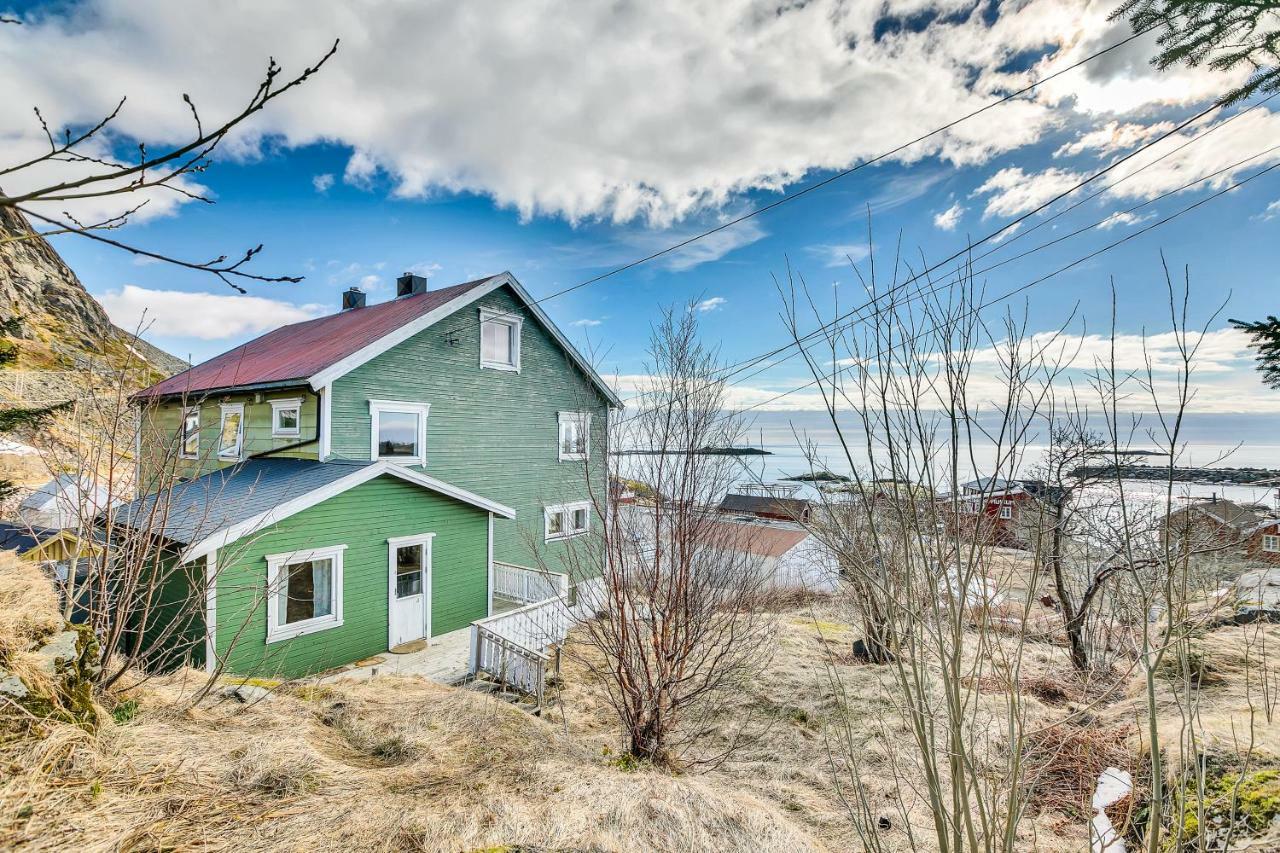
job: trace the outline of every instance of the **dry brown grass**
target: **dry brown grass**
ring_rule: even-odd
[[[5,665],[16,655],[27,651],[33,644],[60,629],[62,621],[58,613],[58,597],[49,580],[37,566],[17,559],[12,552],[0,552],[0,665]]]

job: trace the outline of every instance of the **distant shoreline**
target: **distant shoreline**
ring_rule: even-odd
[[[1082,466],[1071,472],[1072,476],[1092,478],[1117,478],[1129,480],[1164,481],[1171,479],[1177,482],[1194,483],[1204,485],[1274,485],[1280,488],[1280,470],[1250,467],[1228,468],[1167,467],[1139,465],[1100,465],[1096,466]]]

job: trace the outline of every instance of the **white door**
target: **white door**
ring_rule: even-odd
[[[389,647],[393,648],[404,643],[430,636],[431,556],[431,534],[389,540]]]

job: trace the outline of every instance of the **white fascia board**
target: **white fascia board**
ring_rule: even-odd
[[[317,390],[450,315],[505,285],[509,285],[519,300],[534,316],[606,398],[612,408],[621,409],[625,407],[622,401],[573,345],[568,340],[523,287],[508,271],[492,277],[485,282],[445,304],[402,326],[310,377],[308,381],[312,388]]]
[[[266,511],[223,529],[188,547],[183,553],[180,562],[186,563],[212,552],[247,535],[261,531],[282,520],[384,474],[388,474],[510,519],[515,519],[515,510],[468,491],[388,461],[380,461],[361,468],[351,474],[278,505]]]
[[[439,307],[401,326],[312,376],[307,380],[313,389],[318,389],[330,383],[427,328],[508,282],[509,276],[504,274],[496,276]]]

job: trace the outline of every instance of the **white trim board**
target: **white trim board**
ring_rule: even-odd
[[[538,321],[605,397],[613,408],[624,408],[621,400],[573,345],[569,342],[536,302],[508,271],[493,277],[433,310],[398,328],[311,376],[308,381],[312,388],[318,390],[443,319],[503,286],[510,286],[520,302]]]
[[[384,474],[388,474],[509,519],[516,518],[515,510],[511,508],[424,474],[387,461],[379,461],[358,469],[351,474],[214,533],[202,540],[189,546],[183,553],[180,562],[185,563],[216,550],[249,534],[261,531],[282,520]]]

